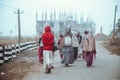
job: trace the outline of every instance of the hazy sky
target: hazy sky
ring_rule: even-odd
[[[79,15],[83,15],[86,19],[86,17],[90,17],[96,24],[96,32],[97,34],[100,30],[101,25],[103,28],[103,33],[107,34],[111,33],[110,32],[113,28],[113,26],[114,10],[116,3],[118,6],[117,15],[117,19],[120,18],[120,1],[118,0],[0,0],[0,34],[7,35],[17,35],[18,28],[17,18],[17,14],[13,13],[16,12],[18,8],[25,13],[21,14],[21,27],[22,35],[28,35],[32,36],[36,34],[35,22],[36,18],[35,15],[37,10],[39,16],[40,14],[41,16],[42,11],[46,11],[45,10],[48,12],[54,11],[54,10],[58,12],[59,11],[61,10],[70,11],[76,12]]]

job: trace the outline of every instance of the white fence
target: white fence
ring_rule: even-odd
[[[35,49],[36,51],[37,47],[37,42],[35,41],[28,41],[30,42],[26,42],[18,44],[6,45],[0,45],[0,64],[4,64],[2,63],[7,62],[12,59],[16,57],[18,56],[16,55],[18,55],[22,54],[20,53],[26,50],[34,50]]]

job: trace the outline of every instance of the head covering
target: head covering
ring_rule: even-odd
[[[84,31],[84,34],[88,34],[90,32],[88,31]]]
[[[71,28],[69,27],[68,26],[65,30],[65,35],[71,35]]]
[[[51,32],[51,29],[49,25],[45,27],[45,32]]]
[[[63,37],[65,35],[62,33],[61,32],[60,37]]]

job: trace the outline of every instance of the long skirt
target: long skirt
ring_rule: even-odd
[[[63,47],[61,52],[63,53],[62,62],[60,63],[65,64],[70,64],[74,63],[74,56],[73,47],[70,46],[68,47],[65,46]]]
[[[43,47],[39,47],[38,50],[38,54],[39,62],[42,63],[43,63]]]
[[[92,51],[90,52],[83,51],[83,55],[85,60],[87,64],[87,66],[91,66],[93,62],[93,57],[94,53]]]

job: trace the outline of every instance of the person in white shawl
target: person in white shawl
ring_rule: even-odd
[[[75,33],[73,33],[72,38],[72,44],[74,55],[74,59],[77,60],[78,52],[79,43]]]
[[[73,51],[72,42],[71,38],[72,38],[71,28],[66,28],[65,33],[63,44],[61,51],[61,52],[63,55],[61,63],[64,64],[65,64],[66,68],[67,66],[68,68],[69,64],[73,64],[74,62],[74,55]],[[70,45],[66,45],[67,42],[70,42]],[[67,40],[67,38],[68,38],[68,39]]]

